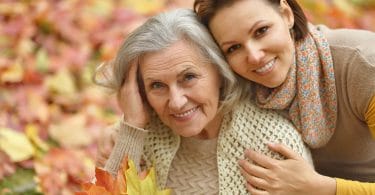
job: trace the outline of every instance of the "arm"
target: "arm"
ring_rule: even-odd
[[[277,160],[255,152],[251,150],[247,150],[244,156],[255,163],[251,163],[246,160],[240,160],[241,171],[247,182],[247,188],[250,193],[254,195],[272,194],[285,195],[298,195],[302,194],[307,195],[313,195],[317,194],[322,195],[335,195],[336,191],[336,183],[335,179],[318,174],[311,165],[295,152],[282,144],[268,144],[269,148],[274,151],[277,152],[286,157],[286,160]]]
[[[368,183],[355,181],[340,179],[341,178],[336,178],[337,187],[337,191],[336,195],[356,195],[354,194],[368,195],[375,194],[375,183]],[[373,138],[375,139],[375,96],[373,96],[371,100],[365,115],[366,122],[369,127],[369,129]]]
[[[374,140],[375,138],[375,96],[373,96],[371,100],[367,110],[365,114],[365,116],[366,122],[370,130],[371,134]]]
[[[371,195],[375,194],[375,183],[369,183],[354,181],[341,179],[336,177],[337,189],[336,195],[355,195],[359,194],[364,195]]]
[[[140,166],[140,161],[143,151],[144,141],[143,141],[148,132],[143,129],[149,121],[149,116],[147,108],[141,97],[137,80],[137,75],[136,77],[138,67],[136,63],[133,63],[130,68],[128,74],[125,78],[124,84],[122,86],[118,94],[118,101],[120,108],[123,112],[123,117],[119,124],[118,133],[115,144],[108,161],[106,162],[105,167],[106,170],[114,175],[116,175],[123,158],[126,154],[135,162],[136,166]]]
[[[132,159],[137,166],[139,165],[143,153],[144,139],[147,135],[147,131],[143,129],[135,127],[121,120],[119,124],[120,127],[118,131],[117,138],[114,147],[104,168],[113,175],[116,175],[123,158],[126,154],[131,159]]]
[[[298,194],[302,194],[337,195],[355,195],[359,194],[364,195],[370,195],[375,194],[375,183],[368,183],[341,179],[339,178],[332,178],[318,174],[313,168],[293,151],[281,144],[269,144],[270,149],[283,155],[288,159],[284,160],[279,160],[273,159],[250,150],[246,151],[245,156],[255,162],[257,165],[252,164],[245,160],[240,161],[241,170],[247,182],[247,187],[250,193],[256,195],[261,194],[265,194],[264,191],[268,192],[268,194],[283,194],[287,195]]]

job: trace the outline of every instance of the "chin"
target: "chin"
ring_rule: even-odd
[[[185,131],[182,132],[180,131],[175,131],[176,134],[183,137],[191,137],[199,135],[200,132],[196,132],[189,130]]]
[[[261,85],[265,87],[269,88],[273,89],[271,88],[276,88],[282,84],[283,83],[261,83]]]
[[[284,79],[280,78],[280,79],[275,80],[271,82],[268,82],[267,85],[263,85],[269,88],[276,88],[280,86],[285,82],[285,77]]]

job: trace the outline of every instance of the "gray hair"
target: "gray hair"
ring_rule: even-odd
[[[110,79],[106,84],[95,79],[96,83],[110,88],[119,93],[119,91],[132,61],[140,59],[145,54],[162,50],[181,40],[186,40],[197,48],[203,57],[207,58],[207,61],[215,65],[223,80],[220,97],[220,111],[229,112],[233,106],[239,101],[245,92],[243,84],[239,84],[236,77],[225,60],[219,48],[206,27],[199,22],[196,15],[192,9],[176,9],[176,10],[165,12],[148,19],[144,24],[139,27],[128,36],[117,53],[115,60],[108,64],[98,67],[96,74],[105,74],[105,66],[110,65],[112,71],[108,74]]]

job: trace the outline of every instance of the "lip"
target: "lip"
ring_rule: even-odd
[[[260,75],[264,75],[267,74],[273,70],[275,66],[276,60],[276,58],[274,58],[270,61],[269,61],[263,65],[264,66],[258,68],[252,71],[255,73]]]
[[[194,117],[198,110],[199,112],[200,108],[199,106],[192,108],[183,112],[172,114],[170,115],[176,120],[182,122],[187,121]]]

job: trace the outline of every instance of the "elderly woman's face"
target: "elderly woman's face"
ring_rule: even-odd
[[[218,72],[213,65],[209,63],[198,53],[196,49],[184,41],[179,41],[168,48],[159,52],[151,53],[144,56],[140,61],[140,71],[145,86],[145,90],[148,101],[151,106],[156,112],[161,120],[177,134],[186,137],[205,137],[206,134],[215,134],[216,136],[221,120],[217,113],[219,104],[220,84],[220,77]]]

